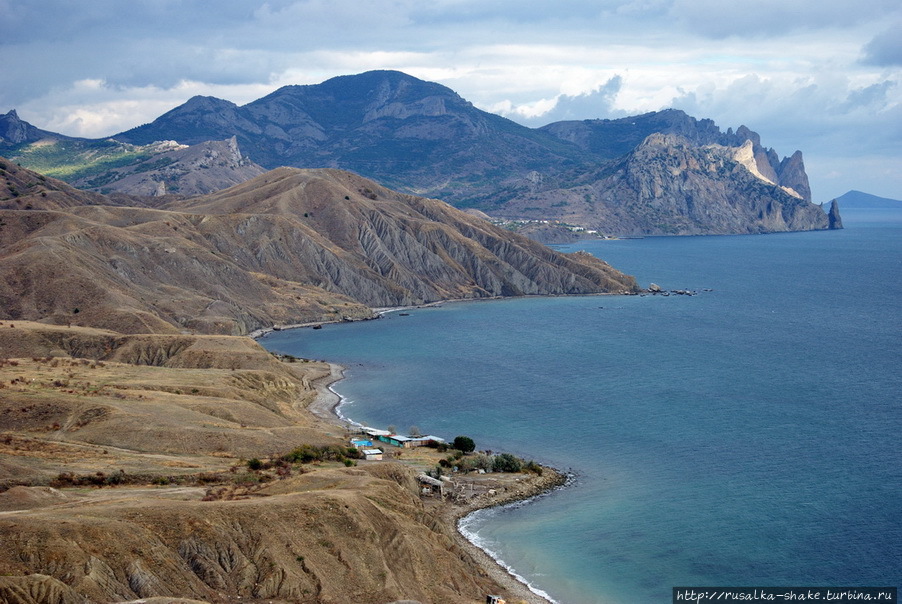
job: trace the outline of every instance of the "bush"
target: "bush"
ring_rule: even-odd
[[[248,460],[247,465],[250,470],[255,471],[262,469],[264,463],[260,459],[256,458],[251,458],[253,459]]]
[[[459,471],[464,472],[468,472],[478,470],[491,471],[493,466],[493,460],[488,456],[480,453],[475,455],[464,457],[457,461]]]
[[[453,448],[458,450],[464,453],[469,453],[475,451],[475,443],[471,437],[465,436],[456,436],[453,442]]]
[[[508,453],[502,453],[494,457],[492,468],[495,472],[508,472],[513,473],[520,472],[522,468],[520,460],[514,456]]]
[[[523,467],[526,471],[534,473],[538,475],[543,475],[543,470],[542,466],[538,464],[535,461],[531,460],[526,463]]]

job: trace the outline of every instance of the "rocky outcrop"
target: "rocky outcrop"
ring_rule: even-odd
[[[835,198],[831,203],[830,209],[828,213],[829,227],[831,229],[843,229],[842,220],[839,211],[839,206],[838,202]]]
[[[26,143],[33,142],[48,138],[61,139],[70,139],[72,138],[39,129],[27,122],[21,120],[15,110],[11,110],[7,113],[0,116],[0,149],[5,149]]]
[[[651,134],[632,152],[611,165],[601,168],[582,185],[573,188],[517,197],[508,202],[508,215],[524,219],[555,218],[568,223],[582,225],[606,234],[661,235],[756,233],[830,228],[827,216],[818,206],[809,202],[793,189],[774,182],[775,171],[762,169],[752,140],[746,139],[741,147],[731,147],[713,143],[700,147],[677,134]],[[552,199],[563,199],[563,202],[549,203]]]
[[[160,197],[169,194],[184,196],[194,196],[206,194],[244,182],[267,171],[243,155],[235,137],[221,141],[210,141],[187,147],[175,144],[171,150],[165,150],[139,162],[116,168],[98,175],[73,180],[72,184],[78,187],[109,193],[115,192],[139,196]]]

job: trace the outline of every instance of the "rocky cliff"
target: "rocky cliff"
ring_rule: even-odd
[[[0,202],[15,209],[0,212],[0,318],[83,324],[129,333],[192,330],[202,333],[242,334],[271,325],[371,317],[370,307],[416,304],[444,299],[535,294],[563,294],[636,291],[635,281],[589,255],[563,255],[436,201],[398,193],[346,172],[279,169],[217,194],[174,203],[159,209],[81,204],[78,191],[3,162],[8,172],[35,185]]]
[[[821,208],[807,200],[792,187],[778,184],[779,176],[774,171],[761,167],[754,143],[747,139],[739,148],[713,143],[700,146],[677,134],[652,134],[629,154],[584,177],[584,184],[570,188],[521,194],[511,200],[505,209],[507,215],[525,219],[551,218],[612,234],[647,235],[667,235],[757,233],[834,228]],[[787,163],[784,174],[797,175],[792,166],[801,161],[800,157]],[[807,182],[787,180],[808,193]]]

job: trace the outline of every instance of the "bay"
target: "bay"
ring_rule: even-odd
[[[565,252],[583,248],[648,284],[697,291],[695,296],[602,296],[516,299],[452,304],[388,314],[383,320],[272,333],[260,342],[271,350],[341,363],[349,369],[335,389],[346,399],[341,411],[356,421],[382,427],[392,424],[403,432],[411,426],[451,439],[459,433],[473,437],[479,448],[506,451],[574,472],[573,485],[525,505],[484,511],[467,519],[465,530],[530,584],[562,603],[667,603],[674,585],[902,585],[902,446],[902,384],[899,311],[902,292],[902,211],[860,211],[845,215],[846,230],[733,237],[675,237],[586,242],[563,247]]]

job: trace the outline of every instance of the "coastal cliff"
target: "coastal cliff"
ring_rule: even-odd
[[[794,167],[801,164],[800,153],[785,163],[782,180],[749,138],[738,148],[714,143],[699,146],[680,134],[651,134],[630,153],[584,178],[584,185],[520,195],[507,202],[506,213],[521,219],[555,218],[565,223],[579,225],[603,233],[645,235],[743,234],[839,228],[818,205],[812,203],[802,193],[811,195],[806,182]],[[792,187],[781,182],[794,183]]]

